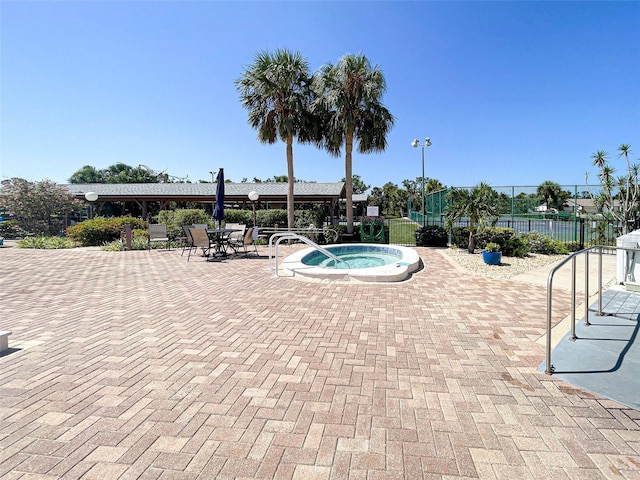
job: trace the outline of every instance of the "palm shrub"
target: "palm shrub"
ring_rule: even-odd
[[[447,229],[452,229],[455,222],[468,218],[469,226],[469,236],[467,248],[469,253],[474,253],[476,241],[475,236],[478,231],[488,226],[494,226],[497,221],[499,214],[497,205],[499,196],[495,190],[486,183],[482,182],[471,189],[459,188],[453,188],[447,194],[447,198],[448,204],[445,211],[446,217],[445,216]]]

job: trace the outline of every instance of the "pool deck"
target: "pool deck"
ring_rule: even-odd
[[[10,330],[9,351],[0,356],[0,479],[403,479],[462,478],[511,479],[640,478],[640,412],[537,371],[544,358],[546,287],[525,277],[499,280],[464,273],[436,249],[417,248],[425,265],[406,282],[389,284],[312,282],[276,277],[268,269],[267,247],[259,247],[261,256],[211,263],[173,251],[104,252],[94,249],[43,251],[0,248],[0,330]],[[569,290],[559,288],[554,295],[554,318],[563,319],[570,310]]]

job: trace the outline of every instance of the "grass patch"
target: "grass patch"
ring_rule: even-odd
[[[389,243],[394,244],[415,245],[416,240],[415,233],[418,227],[415,223],[407,222],[406,220],[397,218],[399,219],[388,219],[389,231]]]

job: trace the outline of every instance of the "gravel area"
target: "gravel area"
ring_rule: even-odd
[[[502,261],[500,265],[488,265],[483,262],[482,255],[480,250],[473,254],[469,254],[466,249],[451,248],[441,250],[445,255],[462,268],[468,272],[495,278],[508,279],[515,276],[558,261],[566,257],[566,255],[551,255],[529,254],[526,258],[508,257],[502,256]]]

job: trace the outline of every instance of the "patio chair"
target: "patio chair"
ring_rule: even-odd
[[[183,256],[184,250],[188,248],[189,249],[193,248],[193,238],[190,231],[190,227],[186,225],[183,225],[182,227],[185,234],[185,238],[182,249],[181,256]]]
[[[229,233],[227,238],[229,243],[234,242],[243,238],[246,231],[246,224],[227,224],[226,228],[232,229],[236,229],[239,231]]]
[[[233,248],[234,252],[238,253],[242,249],[246,257],[249,253],[247,246],[248,247],[253,245],[256,255],[258,255],[257,247],[256,247],[253,236],[254,227],[249,227],[241,238],[234,239],[229,241],[229,245]]]
[[[167,233],[167,228],[165,224],[149,224],[148,246],[148,250],[151,251],[151,244],[159,242],[168,244],[168,249],[171,250],[171,241]]]
[[[201,247],[203,256],[209,256],[210,251],[212,247],[210,239],[207,233],[206,229],[200,228],[196,228],[190,227],[189,230],[192,240],[192,244],[189,249],[188,260],[189,262],[192,250],[196,250]]]

